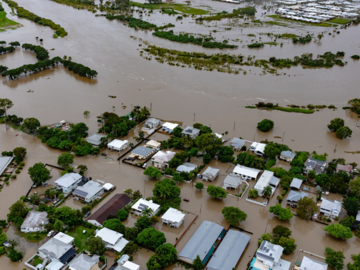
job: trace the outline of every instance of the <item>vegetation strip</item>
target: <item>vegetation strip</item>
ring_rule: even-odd
[[[7,14],[1,4],[0,2],[0,31],[4,31],[4,28],[8,28],[13,26],[14,27],[19,26],[20,24],[7,18],[6,15]]]
[[[130,23],[129,24],[129,27],[133,27],[133,28],[137,29],[137,27],[144,29],[149,29],[156,28],[157,26],[157,25],[138,19],[131,17],[127,17],[124,15],[117,15],[107,14],[105,15],[101,15],[104,16],[110,20],[117,20]]]
[[[197,21],[204,21],[202,20],[208,21],[219,20],[227,18],[241,18],[245,15],[251,16],[255,15],[256,11],[256,8],[254,7],[246,7],[242,8],[234,9],[232,13],[229,13],[225,11],[215,14],[217,15],[212,16],[196,18]]]
[[[170,3],[172,4],[164,3],[141,3],[130,1],[130,6],[134,6],[139,8],[152,9],[150,10],[157,9],[173,9],[180,12],[187,14],[194,15],[204,15],[208,13],[208,11],[206,10],[195,8],[189,7],[184,4]]]

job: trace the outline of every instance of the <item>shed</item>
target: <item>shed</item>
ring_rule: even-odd
[[[236,151],[241,151],[241,148],[245,145],[246,141],[239,138],[233,138],[230,143],[231,148]]]
[[[219,173],[220,170],[216,168],[210,167],[210,166],[203,172],[202,177],[202,179],[206,181],[211,181],[211,182],[215,180],[218,177]]]
[[[179,174],[181,172],[185,172],[189,173],[197,168],[198,166],[194,164],[188,163],[183,163],[183,164],[177,167],[176,170]]]
[[[99,146],[102,142],[101,143],[101,138],[106,137],[106,135],[95,133],[94,133],[91,135],[84,139],[90,143],[94,146]]]
[[[154,140],[151,140],[146,143],[146,147],[154,149],[159,149],[161,145],[161,143]]]
[[[108,149],[117,151],[121,151],[127,148],[128,146],[128,142],[129,141],[125,140],[124,141],[115,139],[114,140],[107,144]]]
[[[293,178],[291,184],[290,183],[290,188],[298,189],[298,190],[300,189],[303,182],[303,180],[297,178]]]
[[[184,222],[185,216],[182,212],[176,209],[170,207],[161,218],[163,223],[168,225],[172,227],[179,228],[182,223]]]
[[[104,190],[109,191],[113,189],[114,187],[114,185],[110,183],[105,183],[103,186]]]
[[[233,171],[233,174],[240,176],[243,180],[249,180],[251,179],[256,180],[258,176],[261,171],[261,170],[256,169],[243,166],[237,164]]]
[[[9,165],[13,159],[13,157],[3,156],[1,156],[0,159],[0,175],[2,175],[2,174],[6,169]]]
[[[304,256],[300,266],[300,270],[327,270],[328,268],[328,264],[319,261],[312,258],[311,258]]]
[[[239,186],[241,182],[241,178],[238,176],[234,174],[230,174],[225,178],[223,188],[224,189],[226,190],[228,188],[237,189]]]

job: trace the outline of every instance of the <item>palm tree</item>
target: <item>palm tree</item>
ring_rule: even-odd
[[[262,195],[265,197],[271,198],[270,197],[272,194],[272,190],[271,186],[267,186],[267,188],[266,186],[262,192]]]
[[[144,216],[148,216],[149,217],[153,212],[153,211],[150,207],[146,207],[148,208],[143,209],[141,215]]]

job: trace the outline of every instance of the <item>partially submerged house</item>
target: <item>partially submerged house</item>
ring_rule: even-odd
[[[116,216],[118,211],[125,208],[131,201],[130,197],[128,195],[124,194],[115,194],[114,196],[89,217],[87,221],[92,224],[99,227],[102,227],[103,222],[106,221],[109,216]]]
[[[303,180],[297,178],[293,178],[291,183],[290,184],[290,188],[296,189],[298,190],[300,189],[303,182]]]
[[[325,263],[320,261],[316,260],[315,259],[304,256],[301,263],[300,268],[300,270],[327,270],[328,268],[328,264]]]
[[[179,260],[189,264],[193,264],[193,260],[194,261],[198,255],[202,261],[204,266],[209,259],[214,250],[214,246],[217,240],[223,237],[226,232],[223,227],[213,222],[207,221],[203,221],[199,228],[196,231],[179,254]]]
[[[202,173],[201,178],[206,181],[210,181],[212,182],[218,177],[220,170],[216,168],[210,167],[210,166]]]
[[[230,147],[235,151],[241,151],[242,147],[245,145],[246,141],[239,138],[233,138],[230,143]]]
[[[194,139],[198,137],[200,134],[200,130],[196,128],[189,126],[187,126],[187,128],[186,126],[182,132],[182,135],[183,137],[186,136],[190,137]]]
[[[229,230],[226,234],[207,265],[205,270],[227,270],[236,269],[237,264],[245,250],[250,240],[250,236],[249,236],[244,233],[237,231],[233,230]]]
[[[295,190],[290,190],[289,194],[288,195],[286,200],[288,205],[289,204],[292,207],[296,207],[298,203],[299,200],[305,197],[308,197],[308,193],[293,191]]]
[[[279,158],[288,162],[290,162],[295,158],[296,154],[290,151],[282,151],[280,154]]]
[[[3,173],[10,164],[12,161],[14,157],[4,156],[0,156],[0,175],[4,174]]]
[[[224,179],[223,189],[226,189],[225,190],[229,188],[232,189],[236,189],[240,186],[241,182],[241,178],[238,176],[234,174],[230,173],[227,177],[226,175],[225,181]]]
[[[185,218],[185,214],[178,210],[170,207],[161,218],[162,222],[162,223],[166,224],[171,227],[179,228],[183,223]]]
[[[342,202],[335,200],[329,200],[325,198],[323,198],[320,207],[320,213],[323,213],[325,216],[333,218],[339,217],[342,207]]]
[[[155,167],[159,168],[168,167],[169,165],[169,161],[174,157],[176,153],[171,151],[159,151],[153,156],[152,157],[152,165]]]
[[[155,149],[150,148],[142,146],[138,146],[137,148],[133,149],[129,157],[132,158],[142,159],[146,159],[156,151]]]
[[[156,149],[160,149],[161,145],[161,143],[157,141],[153,140],[151,140],[147,142],[145,146],[149,148]]]
[[[266,170],[265,170],[253,188],[257,190],[259,195],[261,195],[262,194],[264,189],[268,186],[271,186],[272,190],[272,195],[280,182],[280,179],[274,176],[274,172]]]
[[[27,233],[34,232],[39,232],[44,230],[45,226],[49,221],[47,217],[48,216],[47,212],[33,211],[29,211],[22,224],[20,228],[21,232]]]
[[[171,134],[175,128],[179,126],[179,124],[172,123],[168,122],[165,122],[162,126],[162,131],[167,133]]]
[[[108,149],[110,149],[112,151],[119,151],[119,152],[126,149],[128,146],[128,141],[126,140],[122,140],[114,139],[114,140],[107,144]]]
[[[259,156],[263,156],[265,155],[264,151],[265,151],[266,144],[262,143],[253,142],[251,145],[249,150]]]
[[[91,135],[84,139],[91,144],[96,147],[100,145],[102,143],[101,138],[106,137],[106,135],[95,133],[94,133]]]
[[[345,165],[337,164],[336,171],[337,172],[343,171],[344,172],[348,173],[348,174],[352,172],[353,170],[353,166],[351,165]]]
[[[83,178],[84,177],[77,173],[67,173],[55,181],[55,186],[63,191],[64,194],[68,194],[72,192],[78,185],[82,180]]]
[[[183,163],[183,164],[179,166],[176,168],[176,172],[180,173],[183,172],[189,173],[194,170],[197,169],[198,166],[194,164],[188,163]]]
[[[284,248],[279,245],[271,244],[271,243],[267,241],[263,241],[258,249],[255,254],[256,258],[254,258],[250,265],[250,269],[256,270],[257,269],[261,269],[284,270],[289,270],[290,268],[291,263],[287,261],[281,259],[281,257],[283,253]]]
[[[124,256],[123,254],[117,262],[117,266],[114,268],[113,269],[111,268],[109,269],[116,270],[140,270],[140,266],[130,261],[129,260],[129,256],[125,254]]]
[[[90,203],[101,196],[104,192],[103,186],[99,183],[91,180],[81,186],[79,186],[75,189],[73,193],[73,197],[74,199],[78,199],[87,203]]]
[[[159,120],[155,118],[149,118],[145,121],[144,126],[151,129],[158,127],[160,124],[160,120]]]
[[[82,253],[72,261],[71,262],[69,265],[69,269],[72,270],[100,270],[99,266],[98,265],[100,257],[97,255],[89,256]]]
[[[324,173],[327,163],[328,162],[319,160],[309,157],[305,163],[304,166],[303,170],[304,174],[308,174],[311,170],[315,171],[316,175],[319,174]]]
[[[143,210],[149,208],[153,211],[152,212],[149,216],[150,217],[154,215],[159,211],[160,207],[161,206],[157,204],[152,201],[153,200],[148,201],[142,198],[140,198],[131,208],[132,213],[136,214],[137,215],[141,215]]]
[[[73,245],[74,241],[74,237],[72,237],[68,235],[61,232],[58,232],[53,238],[58,240],[66,244],[68,244]]]
[[[95,237],[100,237],[105,244],[105,248],[116,251],[120,253],[125,247],[129,241],[127,241],[124,237],[123,239],[123,234],[117,232],[107,228],[102,228],[96,233]]]
[[[256,180],[258,176],[261,171],[261,170],[256,169],[243,166],[239,165],[236,165],[233,171],[233,175],[234,174],[240,177],[244,180]]]

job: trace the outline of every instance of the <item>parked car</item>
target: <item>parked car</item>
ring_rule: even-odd
[[[100,154],[103,156],[107,156],[107,154],[105,153]]]
[[[86,219],[90,214],[90,212],[91,211],[87,212],[84,216]]]
[[[313,215],[312,218],[313,220],[314,218],[314,220],[318,218],[318,214],[317,213]]]
[[[145,168],[147,167],[147,163],[144,163],[142,167]]]
[[[52,229],[47,235],[49,237],[51,237],[54,232]]]
[[[184,198],[183,201],[189,202],[190,200],[186,198]]]

